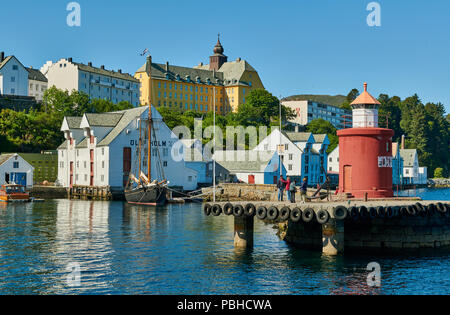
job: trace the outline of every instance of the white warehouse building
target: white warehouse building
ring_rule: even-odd
[[[129,74],[122,73],[122,70],[114,71],[105,69],[103,65],[98,68],[93,66],[90,61],[87,65],[80,63],[74,62],[72,58],[62,59],[55,63],[49,61],[41,68],[41,72],[44,73],[48,80],[48,88],[55,86],[56,88],[70,92],[73,90],[83,92],[89,95],[91,99],[105,99],[110,101],[115,104],[125,100],[134,106],[138,106],[140,102],[140,82]]]
[[[148,116],[148,107],[140,107],[118,112],[96,114],[86,114],[82,117],[65,117],[61,129],[64,133],[65,141],[58,149],[58,182],[65,187],[70,187],[75,185],[86,186],[96,186],[101,187],[110,186],[111,190],[122,191],[126,185],[130,172],[137,175],[138,171],[139,124],[142,119],[142,129],[146,125]],[[152,138],[157,140],[152,141],[152,179],[166,179],[170,182],[169,186],[176,187],[189,191],[197,189],[197,172],[185,166],[185,160],[177,161],[172,158],[172,148],[178,139],[162,120],[161,116],[153,106],[152,108],[153,132]],[[145,149],[142,149],[143,154],[141,169],[146,171],[147,165],[144,156]]]

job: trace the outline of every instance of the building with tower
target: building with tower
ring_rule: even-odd
[[[339,192],[351,197],[362,198],[366,197],[371,198],[393,197],[392,181],[393,183],[392,170],[393,159],[392,152],[392,138],[395,131],[388,129],[378,128],[378,108],[380,104],[367,90],[367,83],[364,83],[364,92],[359,95],[351,104],[353,111],[353,128],[338,130],[339,142]]]
[[[147,105],[151,102],[154,106],[180,109],[181,111],[192,110],[206,112],[213,110],[215,104],[217,113],[224,114],[237,111],[239,105],[245,103],[246,96],[254,89],[265,89],[256,70],[246,61],[240,58],[229,62],[219,37],[208,64],[201,63],[194,67],[175,66],[167,63],[154,63],[151,55],[148,56],[145,64],[135,73],[135,78],[141,82],[140,99],[141,105]]]

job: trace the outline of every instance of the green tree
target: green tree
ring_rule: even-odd
[[[274,96],[269,92],[263,89],[257,89],[250,92],[246,99],[246,103],[239,105],[238,112],[239,123],[244,126],[252,125],[259,126],[263,125],[268,127],[272,121],[279,121],[279,109],[280,103],[279,99]],[[283,122],[295,117],[294,111],[282,105],[281,108],[281,115]]]
[[[355,88],[351,90],[346,97],[346,101],[341,105],[341,109],[342,108],[350,110],[352,109],[350,105],[359,95],[360,94],[358,89]]]
[[[391,98],[386,94],[379,94],[378,100],[381,104],[379,107],[379,115],[378,119],[380,127],[387,128],[394,130],[394,141],[399,141],[402,134],[402,130],[400,126],[401,116],[401,106],[400,108],[401,100],[399,97],[395,96]]]
[[[444,177],[443,168],[439,167],[435,169],[434,174],[434,178],[442,178]]]

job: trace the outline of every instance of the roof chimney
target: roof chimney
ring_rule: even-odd
[[[72,63],[73,60],[72,57],[69,57],[68,60],[68,62]]]
[[[166,72],[169,72],[169,63],[167,60],[166,65]]]
[[[91,67],[92,67],[92,62],[88,62],[88,66]]]
[[[2,52],[0,52],[0,62],[4,62],[3,61],[5,58],[5,54],[2,50]]]
[[[405,135],[402,135],[401,140],[401,149],[404,150],[405,148]]]
[[[119,68],[118,73],[122,73],[122,69],[120,69]]]
[[[103,65],[101,65],[101,69],[104,70],[105,70],[105,66]]]

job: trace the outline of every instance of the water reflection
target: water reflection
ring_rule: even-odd
[[[232,216],[206,217],[198,204],[176,205],[161,208],[133,206],[120,202],[104,202],[58,200],[34,204],[0,205],[0,294],[137,294],[336,294],[374,294],[394,292],[421,292],[425,278],[430,285],[426,287],[427,292],[450,293],[448,276],[450,272],[449,252],[424,256],[376,256],[348,255],[335,257],[323,256],[320,252],[299,250],[279,240],[273,227],[255,219],[253,250],[235,249],[233,245],[234,229]],[[382,267],[382,288],[370,288],[367,283],[366,265],[372,261],[378,261]],[[71,288],[67,283],[67,264],[76,262],[81,267],[81,286]]]

